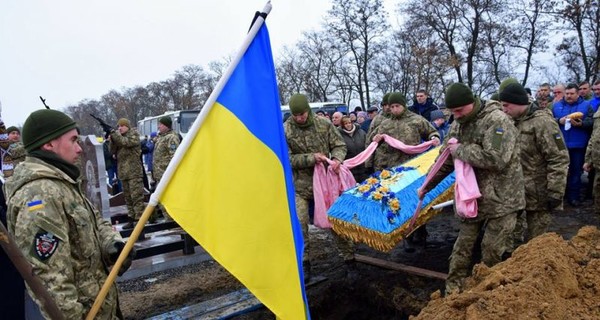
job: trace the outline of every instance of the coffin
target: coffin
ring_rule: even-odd
[[[391,250],[401,241],[419,226],[424,224],[441,211],[441,209],[436,210],[431,207],[454,198],[454,172],[448,176],[425,196],[421,208],[415,220],[411,223],[419,201],[417,194],[418,188],[422,186],[428,171],[439,154],[439,147],[430,150],[398,166],[377,172],[369,178],[355,187],[345,191],[334,203],[327,212],[328,218],[335,232],[356,242],[362,242],[375,249],[386,252]]]

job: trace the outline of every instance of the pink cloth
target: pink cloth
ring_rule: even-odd
[[[471,165],[459,159],[454,159],[455,185],[455,204],[457,215],[463,218],[476,218],[478,209],[477,200],[481,196],[474,171]],[[420,189],[424,188],[428,185],[432,178],[439,170],[450,154],[449,148],[446,148],[431,168],[423,184]],[[415,212],[411,220],[409,230],[411,230],[421,209],[423,199],[420,199]],[[447,144],[455,144],[459,142],[454,138],[450,138]]]
[[[334,161],[327,159],[329,165],[326,171],[323,163],[316,163],[314,169],[313,182],[314,208],[314,225],[320,228],[331,228],[326,212],[340,195],[346,190],[355,186],[356,182],[350,170],[351,169],[365,162],[375,151],[378,145],[378,142],[372,142],[365,150],[353,158],[345,160],[340,166],[339,174],[335,173],[331,165]],[[391,146],[405,153],[410,154],[421,153],[431,147],[434,142],[430,141],[414,146],[407,145],[400,141],[394,138],[384,134],[384,140]]]

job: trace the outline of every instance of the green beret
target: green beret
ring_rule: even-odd
[[[124,118],[120,118],[117,122],[117,125],[120,126],[128,126],[126,127],[131,128],[130,121],[128,119]]]
[[[500,101],[511,103],[517,105],[521,105],[521,106],[529,104],[529,98],[527,93],[524,87],[518,83],[510,83],[501,91],[499,95]]]
[[[519,83],[517,79],[511,77],[503,80],[500,84],[498,91],[498,93],[501,93],[509,84],[516,83],[518,84]]]
[[[475,102],[475,98],[472,91],[469,87],[462,83],[453,83],[446,89],[445,96],[445,103],[447,108],[456,108],[464,106]]]
[[[381,102],[381,106],[386,105],[390,104],[389,103],[389,95],[390,97],[391,93],[386,93],[383,97]]]
[[[168,127],[168,128],[172,128],[172,120],[170,116],[164,116],[159,119],[159,123],[160,123]]]
[[[24,123],[22,130],[22,141],[27,152],[33,151],[39,148],[45,144],[61,136],[71,130],[76,128],[77,124],[67,115],[59,111],[51,109],[42,109],[31,113]]]
[[[388,104],[401,104],[402,106],[406,106],[406,100],[405,96],[401,93],[397,92],[394,92],[390,94],[387,100]]]
[[[16,126],[12,126],[6,129],[7,134],[8,133],[12,133],[10,132],[17,131],[19,134],[20,132],[20,131]]]
[[[310,104],[309,106],[308,100],[306,96],[302,94],[295,94],[291,96],[289,103],[290,110],[292,114],[296,115],[301,114],[307,111],[310,111]]]

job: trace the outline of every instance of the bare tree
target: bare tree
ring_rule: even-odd
[[[370,103],[370,87],[369,83],[370,79],[370,62],[378,52],[382,50],[382,41],[388,27],[387,21],[387,15],[383,7],[381,0],[333,0],[332,8],[328,12],[326,29],[329,32],[338,38],[341,52],[347,51],[351,58],[356,74],[356,79],[353,85],[358,93],[361,104],[364,110],[366,103]]]

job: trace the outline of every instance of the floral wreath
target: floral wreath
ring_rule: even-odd
[[[391,224],[395,223],[395,219],[399,214],[401,206],[400,202],[395,193],[391,192],[390,188],[382,183],[387,184],[391,183],[397,180],[402,176],[397,174],[406,171],[413,170],[416,168],[399,166],[392,169],[386,169],[376,172],[364,181],[358,185],[355,192],[365,198],[382,203],[382,211],[385,213],[389,223]]]

